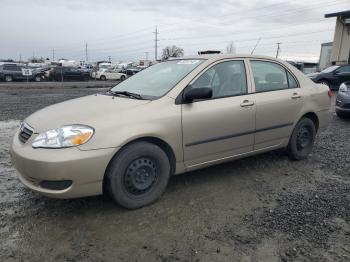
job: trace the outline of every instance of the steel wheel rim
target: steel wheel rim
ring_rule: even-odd
[[[154,160],[150,158],[146,157],[142,157],[135,160],[131,162],[124,173],[123,182],[126,192],[134,196],[139,196],[150,192],[153,188],[158,179],[158,171]]]
[[[303,150],[308,147],[311,143],[312,139],[312,133],[310,129],[305,126],[304,126],[300,128],[297,135],[297,148],[299,151]]]

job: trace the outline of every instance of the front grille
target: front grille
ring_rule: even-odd
[[[19,139],[22,143],[26,143],[33,133],[33,129],[31,127],[24,123],[22,123],[20,129],[19,135]]]

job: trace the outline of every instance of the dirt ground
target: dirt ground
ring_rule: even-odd
[[[283,151],[272,152],[173,177],[163,197],[151,206],[132,211],[125,210],[104,196],[70,200],[56,200],[43,197],[26,189],[19,183],[9,156],[9,146],[13,135],[21,120],[37,109],[59,101],[100,91],[96,89],[77,88],[73,89],[4,89],[0,90],[0,261],[209,261],[350,261],[350,120],[342,120],[334,116],[328,128],[318,135],[312,155],[306,160],[297,162],[289,160]]]

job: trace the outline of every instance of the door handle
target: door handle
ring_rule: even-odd
[[[254,102],[253,101],[245,100],[239,105],[242,107],[247,107],[255,105],[254,104]]]
[[[297,93],[292,93],[294,94],[290,97],[293,99],[296,99],[301,98],[301,95]]]

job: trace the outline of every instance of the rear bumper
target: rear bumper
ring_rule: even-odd
[[[23,144],[18,140],[18,132],[14,137],[11,149],[12,161],[18,173],[18,177],[23,184],[32,190],[49,197],[58,198],[72,198],[99,195],[103,193],[102,187],[104,174],[109,162],[117,150],[116,148],[112,148],[95,150],[83,151],[77,148],[53,149],[33,149],[31,146],[32,137],[27,143]],[[54,189],[57,185],[61,185],[58,188]],[[61,181],[58,183],[54,182]]]
[[[316,113],[319,121],[319,130],[321,131],[325,128],[327,127],[331,120],[332,114],[330,109],[325,110],[319,111]]]

